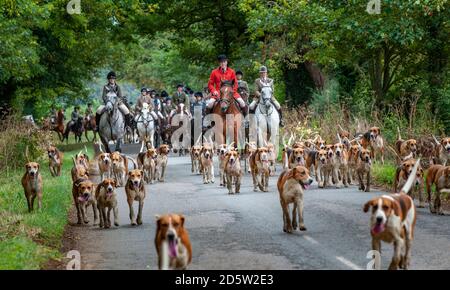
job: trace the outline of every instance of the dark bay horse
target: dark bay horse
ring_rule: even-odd
[[[233,88],[231,84],[227,83],[222,83],[221,90],[220,89],[221,94],[220,98],[214,106],[212,113],[220,116],[222,123],[223,129],[222,136],[222,140],[218,140],[218,138],[216,135],[216,142],[221,142],[226,144],[230,144],[234,141],[234,145],[237,149],[237,146],[243,142],[239,142],[239,134],[243,133],[245,132],[240,132],[242,126],[244,122],[243,114],[242,114],[238,104],[235,100],[233,94]],[[227,121],[227,115],[231,115],[232,119],[230,119],[231,123]],[[227,132],[231,132],[232,136],[227,136]],[[242,141],[246,141],[243,138]],[[217,124],[213,125],[216,126]]]
[[[70,132],[73,132],[75,136],[75,140],[77,143],[81,143],[82,135],[84,131],[83,120],[84,119],[80,117],[71,127],[68,126],[70,122],[67,124],[66,129],[64,133],[62,141],[66,140],[67,144],[69,138]]]
[[[93,132],[94,136],[92,140],[92,142],[97,140],[96,123],[95,116],[91,115],[88,115],[84,118],[83,125],[85,132],[85,137],[88,142],[91,142],[88,137],[88,132],[91,131]]]

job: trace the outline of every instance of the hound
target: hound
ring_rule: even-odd
[[[264,147],[260,147],[251,157],[250,162],[252,177],[253,179],[254,191],[258,191],[258,187],[262,192],[268,192],[268,187],[270,172],[270,168],[268,148]],[[257,178],[260,177],[260,180]]]
[[[49,146],[47,150],[48,155],[49,159],[49,168],[50,172],[53,177],[60,176],[61,174],[61,170],[63,162],[63,153],[58,150],[55,146]]]
[[[226,184],[230,195],[231,194],[240,192],[242,172],[240,164],[239,152],[235,150],[229,150],[226,155],[225,164],[224,168],[226,176]],[[235,185],[235,189],[233,192],[233,185]]]
[[[343,186],[348,187],[348,158],[347,151],[344,146],[339,136],[338,136],[340,140],[337,144],[333,145],[333,149],[334,153],[332,161],[333,167],[333,177],[335,181],[337,189]]]
[[[112,162],[110,154],[102,152],[99,155],[97,158],[98,166],[100,174],[100,181],[102,181],[106,178],[111,178],[112,168]]]
[[[414,230],[416,222],[416,209],[413,200],[406,193],[410,191],[413,185],[415,176],[421,160],[418,160],[405,185],[399,194],[385,195],[373,199],[366,203],[363,208],[363,212],[368,212],[371,207],[372,210],[370,224],[370,231],[372,238],[372,249],[381,253],[381,241],[394,244],[394,254],[389,267],[390,270],[395,270],[399,268],[406,269],[409,267],[411,256],[410,252],[414,235]]]
[[[21,181],[24,191],[27,202],[28,207],[28,211],[31,212],[34,210],[34,203],[36,196],[38,199],[38,209],[42,208],[43,184],[42,177],[39,171],[41,166],[35,162],[29,162],[25,165],[26,171]]]
[[[297,229],[297,209],[298,211],[299,231],[306,231],[306,228],[304,224],[303,213],[303,190],[306,190],[313,181],[313,180],[309,175],[308,170],[303,166],[298,166],[281,173],[277,183],[278,193],[279,191],[280,201],[283,213],[283,232],[291,233]],[[292,221],[289,213],[289,204],[293,202]]]
[[[394,180],[394,192],[398,192],[406,183],[414,167],[416,160],[414,159],[409,159],[402,162],[402,164],[397,168]],[[425,180],[424,182],[424,171],[422,167],[423,166],[419,166],[415,177],[413,185],[411,189],[407,194],[414,198],[416,192],[419,198],[419,208],[425,207],[423,197]]]
[[[124,186],[126,181],[126,177],[128,173],[128,158],[127,158],[119,152],[114,152],[111,154],[112,166],[112,173],[114,177],[117,182],[117,186]]]
[[[192,248],[188,232],[184,226],[185,218],[183,215],[173,214],[169,214],[161,216],[157,215],[157,226],[155,240],[155,245],[158,256],[158,268],[161,270],[175,269],[173,270],[185,270],[192,260]]]
[[[358,155],[359,155],[358,159],[356,172],[357,172],[359,184],[359,190],[365,191],[366,192],[370,192],[371,174],[371,163],[372,165],[370,150],[366,149],[361,146]],[[366,182],[364,182],[364,179],[366,179]]]
[[[226,186],[227,182],[226,179],[225,168],[226,162],[226,158],[228,151],[232,148],[231,144],[230,146],[228,146],[225,144],[221,144],[217,150],[218,157],[219,161],[219,174],[220,186]]]
[[[255,153],[257,149],[257,145],[256,142],[248,142],[250,143],[246,143],[245,149],[246,161],[245,159],[246,165],[247,166],[248,166],[247,172],[250,173],[251,173],[250,159],[251,159],[252,154],[254,154]]]
[[[440,193],[450,193],[450,166],[446,167],[442,165],[433,165],[428,169],[428,173],[426,181],[427,194],[427,198],[429,205],[431,213],[435,214],[444,215],[442,208]],[[436,189],[434,205],[431,200],[432,196],[432,187],[433,183],[436,187]]]
[[[397,128],[398,132],[398,138],[395,144],[396,148],[395,148],[398,154],[401,159],[399,160],[398,160],[400,163],[402,158],[403,160],[407,157],[410,156],[413,158],[417,157],[416,156],[417,148],[417,142],[415,139],[403,140],[401,137],[399,128]]]
[[[116,227],[119,226],[117,195],[115,191],[117,185],[115,179],[105,179],[98,185],[96,189],[95,194],[97,200],[98,208],[100,215],[100,222],[99,226],[106,229],[111,227],[110,214],[113,210],[114,218],[114,224]],[[108,211],[105,210],[108,209]]]
[[[129,206],[129,215],[132,227],[133,226],[142,224],[142,214],[146,193],[143,181],[143,174],[144,174],[142,170],[136,169],[138,170],[133,170],[129,172],[128,177],[127,183],[125,189],[127,197],[127,201]],[[133,201],[138,201],[139,205],[137,220],[135,217],[133,206]]]
[[[213,183],[215,182],[214,177],[214,170],[213,157],[214,155],[213,144],[212,142],[210,143],[204,143],[203,146],[200,159],[203,172],[203,182],[204,184]]]
[[[160,182],[164,182],[165,180],[165,175],[168,162],[168,155],[170,151],[169,145],[163,144],[158,149],[158,155],[156,161],[156,179]]]
[[[439,143],[434,135],[433,138],[438,146],[436,154],[436,156],[440,164],[445,165],[450,165],[450,137],[443,138]]]
[[[94,226],[98,224],[98,218],[97,201],[95,195],[96,186],[89,180],[82,177],[73,183],[72,192],[73,197],[74,201],[77,211],[77,223],[80,224],[85,223],[85,224],[89,223],[87,216],[87,207],[92,206],[94,217]]]

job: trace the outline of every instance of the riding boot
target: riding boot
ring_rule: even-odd
[[[248,105],[245,105],[245,107],[241,108],[243,115],[244,119],[248,114],[249,112],[249,108]]]
[[[96,125],[95,131],[98,132],[99,132],[99,125],[101,117],[101,114],[96,113],[95,117]]]
[[[279,114],[280,120],[280,127],[284,127],[285,123],[284,125],[283,115],[282,117],[282,111],[280,107],[278,110],[277,108],[277,110]]]

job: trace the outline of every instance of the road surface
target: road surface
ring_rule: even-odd
[[[370,199],[383,193],[375,190],[370,193],[359,192],[355,186],[345,189],[318,189],[316,184],[305,193],[305,224],[308,230],[304,232],[297,231],[293,234],[287,234],[282,231],[282,213],[276,188],[277,177],[270,177],[270,192],[253,192],[250,175],[245,174],[240,194],[228,195],[226,189],[219,187],[218,177],[215,184],[203,185],[201,176],[191,174],[189,157],[180,157],[170,156],[166,182],[148,185],[143,217],[144,225],[137,227],[130,226],[125,193],[123,188],[118,189],[120,227],[104,230],[90,225],[77,226],[71,221],[74,234],[78,237],[78,249],[73,249],[80,251],[82,269],[157,269],[157,257],[154,244],[156,214],[173,213],[183,213],[186,217],[185,226],[189,231],[193,249],[193,260],[188,269],[230,270],[247,269],[276,270],[281,269],[365,269],[369,260],[366,256],[371,244],[368,224],[370,215],[362,212],[362,205]],[[450,269],[450,217],[431,215],[427,209],[418,209],[418,215],[415,238],[412,249],[411,269]],[[392,245],[382,244],[381,269],[387,269],[392,255]]]

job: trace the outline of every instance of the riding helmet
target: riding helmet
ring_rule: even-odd
[[[114,71],[110,71],[107,76],[107,78],[108,80],[114,78],[115,80],[116,76],[116,73]]]

